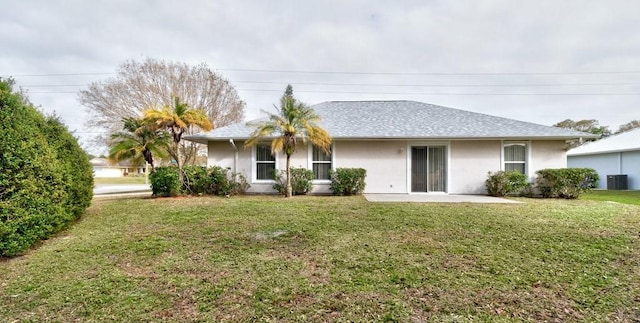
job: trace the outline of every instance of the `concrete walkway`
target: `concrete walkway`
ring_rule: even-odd
[[[522,203],[517,201],[497,197],[476,195],[463,195],[441,194],[364,194],[366,199],[371,202],[406,202],[429,203],[503,203],[507,204]]]

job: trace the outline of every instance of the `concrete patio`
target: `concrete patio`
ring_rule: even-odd
[[[405,202],[428,203],[495,203],[512,204],[523,203],[521,202],[498,197],[475,195],[464,195],[442,194],[364,194],[366,199],[371,202]]]

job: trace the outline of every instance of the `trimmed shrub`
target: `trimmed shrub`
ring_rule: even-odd
[[[43,129],[47,136],[49,145],[55,149],[57,153],[58,160],[61,164],[62,174],[62,178],[64,185],[64,189],[68,194],[66,201],[64,204],[73,215],[75,219],[79,218],[90,205],[93,197],[93,188],[94,184],[93,169],[89,157],[83,149],[79,146],[76,138],[71,134],[63,123],[57,117],[53,116],[47,118],[46,123],[47,126]]]
[[[363,193],[365,186],[366,170],[362,168],[339,168],[331,171],[331,180],[330,189],[334,195],[358,195]]]
[[[235,187],[235,182],[229,179],[231,176],[228,169],[218,166],[213,166],[208,169],[209,175],[209,179],[211,182],[211,190],[206,193],[222,196],[233,195]]]
[[[485,184],[488,194],[492,196],[501,197],[511,194],[516,194],[520,192],[529,185],[526,175],[514,170],[506,172],[506,171],[489,172]]]
[[[12,256],[22,253],[38,241],[47,238],[65,228],[84,213],[85,208],[90,205],[93,194],[93,172],[88,157],[80,147],[76,139],[56,117],[45,117],[20,93],[12,92],[13,80],[0,80],[0,168],[0,256]]]
[[[595,170],[591,168],[562,168],[560,169],[543,169],[536,172],[537,176],[536,185],[543,197],[548,198],[556,198],[575,199],[579,197],[582,193],[587,192],[598,186],[599,176]]]
[[[181,186],[181,192],[188,194],[195,194],[199,195],[206,194],[212,194],[213,190],[213,183],[210,178],[208,169],[204,166],[192,165],[187,165],[183,167],[183,182]]]
[[[215,195],[226,196],[231,195],[244,194],[250,186],[243,175],[230,173],[228,169],[217,166],[208,167],[192,165],[185,165],[183,169],[182,183],[180,184],[179,170],[175,167],[157,167],[155,171],[150,176],[152,191],[154,196],[175,196],[182,193],[192,195]]]
[[[292,192],[293,195],[302,195],[306,194],[311,191],[313,186],[312,182],[314,178],[313,171],[303,168],[296,168],[292,167],[290,170],[291,174],[291,178]],[[279,171],[274,171],[274,179],[276,182],[273,187],[278,193],[282,195],[286,195],[286,170],[281,170]]]
[[[179,195],[181,186],[179,176],[179,168],[172,166],[165,166],[161,167],[156,167],[154,171],[150,173],[149,178],[151,183],[152,193],[155,196],[175,196]]]

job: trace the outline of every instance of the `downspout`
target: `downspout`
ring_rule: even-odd
[[[232,146],[234,150],[234,164],[233,173],[237,173],[238,155],[238,150],[235,144],[233,139],[229,139],[229,141]]]

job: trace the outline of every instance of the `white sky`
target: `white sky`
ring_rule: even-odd
[[[615,130],[619,125],[640,117],[640,1],[555,1],[472,0],[440,1],[240,1],[174,1],[0,0],[0,76],[14,76],[19,86],[28,90],[29,99],[48,113],[56,112],[92,152],[100,149],[86,144],[95,130],[85,128],[86,109],[78,103],[77,92],[92,82],[113,77],[118,65],[128,59],[142,60],[148,57],[192,64],[205,63],[232,82],[247,105],[246,119],[258,118],[261,110],[273,109],[288,82],[293,85],[296,97],[309,104],[333,100],[414,100],[549,125],[567,119],[595,119]]]

